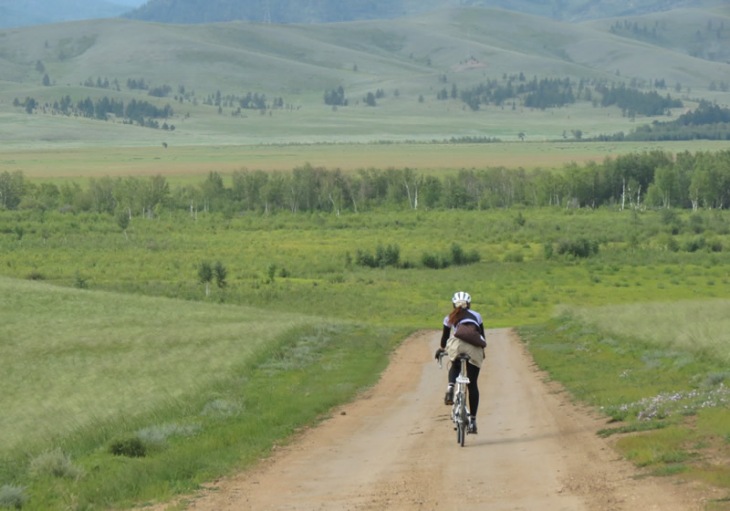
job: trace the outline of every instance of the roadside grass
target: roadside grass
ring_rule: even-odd
[[[544,324],[520,327],[519,332],[538,364],[553,379],[564,385],[574,398],[590,405],[607,418],[606,427],[598,433],[611,439],[617,450],[648,473],[661,476],[675,475],[686,480],[699,480],[730,491],[730,373],[726,370],[730,344],[726,331],[718,343],[716,337],[696,337],[693,343],[676,342],[676,338],[661,333],[665,326],[699,326],[714,321],[719,311],[727,310],[726,300],[699,300],[694,302],[643,303],[624,308],[612,306],[568,308]],[[643,324],[654,325],[659,332],[655,335],[632,334],[633,317],[643,317]],[[689,306],[693,314],[684,314]],[[661,310],[661,317],[657,317],[656,310]]]
[[[159,407],[182,400],[195,389],[210,384],[249,357],[263,344],[287,330],[311,323],[314,319],[292,314],[271,326],[260,321],[261,311],[246,307],[216,306],[190,302],[57,287],[42,283],[0,278],[0,319],[3,342],[0,346],[0,369],[4,376],[0,384],[0,394],[4,396],[0,427],[4,448],[13,449],[26,444],[41,444],[96,422],[103,423],[120,417],[151,412]]]
[[[639,306],[622,304],[603,307],[599,315],[590,309],[580,309],[574,312],[583,322],[595,324],[600,330],[619,336],[634,336],[664,349],[674,349],[701,354],[726,362],[730,362],[730,339],[728,335],[730,328],[730,299],[708,300],[677,300],[669,302],[660,302],[646,303]],[[730,380],[730,368],[726,372],[717,374],[716,378]],[[614,319],[621,318],[620,322]]]
[[[2,371],[13,376],[2,380],[4,444],[0,456],[0,506],[20,502],[23,510],[94,509],[131,506],[136,503],[170,498],[237,468],[253,463],[302,427],[322,418],[333,406],[346,401],[374,382],[390,352],[407,330],[353,324],[291,314],[277,319],[269,311],[64,288],[1,278],[2,296],[15,298],[3,302]],[[28,333],[5,323],[11,316],[16,325],[27,325]],[[136,336],[140,327],[147,333]]]

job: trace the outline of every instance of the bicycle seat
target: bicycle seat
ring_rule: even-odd
[[[460,353],[456,358],[459,360],[465,360],[469,361],[471,357],[470,356],[469,354],[465,353]]]

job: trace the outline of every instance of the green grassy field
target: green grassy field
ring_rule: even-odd
[[[201,213],[197,216],[165,214],[155,219],[134,219],[124,235],[111,215],[7,212],[0,214],[2,313],[0,370],[9,375],[0,388],[8,414],[3,415],[5,471],[1,475],[7,493],[25,487],[26,509],[53,509],[68,506],[67,491],[95,509],[170,496],[259,456],[274,442],[374,381],[390,350],[408,331],[438,327],[454,288],[467,288],[489,327],[519,326],[538,362],[579,397],[628,424],[643,424],[638,415],[616,410],[641,410],[641,400],[668,393],[720,388],[730,348],[720,320],[728,302],[728,251],[684,250],[699,226],[723,247],[730,245],[724,212],[678,213],[680,230],[672,235],[660,211],[574,210],[401,211],[385,209],[361,214],[287,214],[228,217]],[[307,382],[315,396],[319,385],[340,387],[343,393],[300,403],[302,408],[268,436],[258,428],[251,388],[263,367],[276,368],[283,381]],[[396,243],[408,268],[366,268],[354,264],[354,253]],[[420,265],[424,252],[448,255],[453,242],[481,255],[481,262],[434,271]],[[546,255],[546,246],[565,239],[596,239],[600,251],[588,259]],[[197,274],[203,260],[223,262],[228,272],[226,286],[207,293]],[[544,326],[565,307],[580,310],[567,333]],[[110,450],[134,447],[138,441],[147,455],[122,463]],[[271,315],[287,318],[280,330],[258,334]],[[464,223],[480,235],[464,243],[454,226]],[[370,343],[371,362],[361,366],[361,343]],[[62,465],[61,476],[36,473],[47,465]],[[684,477],[699,474],[700,464],[682,463]],[[290,403],[283,396],[273,408],[288,416]],[[678,251],[665,250],[666,235],[675,237]],[[689,417],[728,411],[724,404]],[[329,367],[334,372],[314,377],[316,365]],[[665,338],[657,322],[678,335]],[[654,371],[677,366],[658,379]],[[20,239],[13,227],[21,225],[24,233]],[[676,419],[671,427],[689,427]],[[707,425],[707,436],[718,429]]]
[[[6,397],[0,428],[5,449],[14,450],[27,445],[40,445],[74,432],[130,416],[146,414],[184,400],[196,389],[209,387],[241,365],[266,343],[288,330],[304,327],[317,319],[291,314],[271,328],[258,321],[261,310],[242,307],[220,306],[100,292],[88,293],[83,291],[18,280],[3,279],[2,309],[4,377],[0,393]]]
[[[402,330],[349,323],[333,318],[277,313],[266,307],[256,308],[68,288],[2,277],[0,367],[5,376],[0,385],[3,407],[0,431],[4,440],[0,456],[0,507],[36,510],[119,508],[168,497],[255,461],[303,425],[318,420],[334,405],[350,398],[373,381],[385,365],[390,348],[406,333]]]
[[[489,327],[517,327],[538,363],[575,395],[614,420],[604,432],[628,458],[658,474],[707,481],[727,492],[728,408],[725,392],[730,343],[726,333],[730,242],[726,211],[677,211],[679,221],[668,226],[661,211],[542,209],[467,211],[418,211],[383,208],[361,214],[187,214],[163,211],[154,219],[135,218],[124,232],[112,215],[30,210],[0,211],[0,372],[5,376],[0,383],[0,507],[36,510],[124,508],[170,497],[252,463],[304,425],[310,425],[375,381],[393,347],[415,329],[438,328],[455,289],[468,289]],[[461,88],[520,72],[614,81],[665,79],[690,107],[703,98],[730,105],[728,92],[708,86],[728,78],[720,65],[660,46],[610,35],[605,25],[555,23],[504,12],[459,10],[407,21],[365,22],[321,27],[232,24],[180,27],[117,20],[74,23],[0,32],[0,173],[21,171],[30,184],[79,182],[100,177],[163,175],[174,186],[197,186],[210,171],[226,177],[239,169],[288,171],[305,164],[343,170],[409,168],[428,175],[503,166],[507,169],[551,168],[655,149],[676,153],[727,149],[727,143],[694,141],[654,144],[575,142],[568,137],[577,128],[587,136],[633,129],[637,124],[669,117],[630,119],[616,109],[594,108],[588,103],[544,111],[492,106],[471,113],[459,100],[436,101],[436,90],[456,84]],[[30,95],[51,102],[63,95],[101,97],[111,92],[80,84],[96,76],[183,85],[194,97],[175,103],[174,132],[44,113],[28,115],[12,101]],[[203,103],[216,90],[240,95],[252,90],[283,96],[289,108],[239,116]],[[397,244],[404,267],[366,268],[354,263],[356,252]],[[448,255],[454,243],[481,256],[478,263],[435,270],[422,265],[424,254]],[[197,275],[202,261],[221,262],[228,270],[226,285],[207,294]],[[595,240],[600,250],[587,259],[553,254],[561,240]],[[667,18],[685,38],[704,26],[703,11]],[[322,104],[323,91],[344,84],[353,104],[335,109]],[[381,88],[387,93],[375,109],[362,105],[363,94]],[[454,137],[497,137],[501,143],[441,143]],[[41,87],[40,60],[54,83]],[[119,99],[148,98],[147,94],[122,90]],[[466,240],[460,235],[463,224],[477,233]],[[723,509],[720,501],[707,503],[707,510]],[[268,328],[270,317],[284,318]]]

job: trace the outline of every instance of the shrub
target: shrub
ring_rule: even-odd
[[[421,260],[422,266],[433,269],[441,269],[446,268],[450,266],[450,262],[446,259],[438,255],[429,253],[423,253]]]
[[[545,243],[543,246],[543,251],[545,259],[550,259],[553,257],[554,253],[554,248],[552,243]]]
[[[429,253],[424,253],[421,258],[421,262],[424,267],[435,269],[442,269],[447,268],[452,265],[459,266],[479,262],[481,258],[478,252],[474,250],[468,253],[464,252],[461,246],[454,242],[451,247],[450,254],[446,256],[441,256],[437,254]]]
[[[378,266],[375,256],[365,251],[358,249],[356,253],[355,261],[357,265],[362,266],[373,268]]]
[[[684,251],[689,252],[696,252],[704,248],[706,244],[706,240],[703,236],[699,236],[687,241],[683,246]]]
[[[504,257],[504,262],[520,263],[524,261],[524,254],[518,250],[507,252]]]
[[[146,457],[146,447],[139,437],[136,436],[114,441],[111,445],[109,451],[116,456],[139,457]]]
[[[525,226],[526,222],[526,218],[523,216],[521,212],[518,212],[518,213],[514,220],[516,226],[521,227]]]
[[[400,261],[400,249],[398,245],[388,245],[384,247],[379,245],[376,250],[376,257],[380,267],[389,266],[398,266]]]
[[[678,252],[680,247],[679,243],[675,237],[667,233],[663,233],[658,235],[656,239],[656,245],[660,248],[672,252]]]
[[[378,245],[374,254],[358,249],[356,253],[355,261],[357,265],[373,268],[382,268],[388,266],[400,267],[400,249],[398,245]]]
[[[465,253],[461,246],[455,243],[451,246],[451,262],[455,265],[465,265],[474,263],[479,262],[481,258],[478,252],[474,250],[468,253]]]
[[[87,289],[88,287],[88,278],[84,277],[78,273],[75,274],[74,283],[74,287],[78,288],[79,289]]]
[[[556,250],[557,254],[562,255],[569,255],[578,258],[586,258],[598,253],[599,249],[598,241],[590,240],[584,238],[577,238],[579,239],[572,240],[564,239],[558,242]]]
[[[53,450],[43,453],[31,461],[30,468],[31,474],[38,476],[48,476],[69,478],[72,479],[81,476],[81,470],[72,463],[70,457],[59,448]]]
[[[0,489],[0,507],[5,508],[21,509],[27,500],[27,496],[23,487],[11,485],[3,485]]]
[[[147,454],[148,449],[160,449],[165,447],[168,439],[175,436],[182,437],[189,437],[194,435],[200,431],[200,426],[196,424],[184,425],[172,423],[147,427],[137,431],[135,438],[142,444],[144,453],[140,456],[135,457],[142,457]],[[219,410],[223,409],[222,401],[219,401],[215,404],[211,404],[208,411],[217,406]],[[226,404],[230,409],[234,409],[232,404]]]
[[[704,220],[702,216],[698,214],[693,214],[689,219],[690,228],[695,234],[699,234],[703,233],[705,229],[704,226]]]
[[[707,248],[712,252],[722,252],[723,250],[723,245],[721,240],[715,238],[711,238],[711,239],[707,241]]]

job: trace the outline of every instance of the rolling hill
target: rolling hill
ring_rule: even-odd
[[[121,15],[134,19],[170,23],[195,23],[241,21],[284,23],[315,23],[410,17],[424,13],[458,7],[498,8],[528,14],[543,16],[565,21],[576,21],[642,15],[682,8],[700,8],[722,7],[722,0],[644,0],[637,2],[626,0],[353,0],[342,1],[320,0],[78,0],[0,0],[0,28],[7,28],[57,23],[65,21],[116,17]]]
[[[422,140],[477,136],[514,137],[526,128],[536,138],[558,138],[563,131],[577,128],[589,133],[629,130],[633,122],[616,110],[600,111],[584,101],[568,110],[537,110],[518,108],[516,103],[471,112],[458,98],[435,100],[440,90],[463,90],[515,76],[566,78],[596,82],[636,84],[648,90],[659,81],[665,86],[658,91],[692,100],[702,98],[728,105],[728,63],[692,54],[691,39],[698,31],[723,41],[730,36],[730,16],[702,9],[677,10],[634,18],[649,26],[659,23],[666,32],[682,36],[650,39],[614,30],[624,19],[570,23],[498,9],[457,8],[401,19],[320,24],[281,25],[238,22],[190,25],[162,24],[119,19],[74,22],[0,31],[0,137],[6,144],[39,142],[104,143],[121,139],[133,144],[164,138],[158,132],[119,122],[102,122],[54,114],[54,103],[67,96],[73,102],[107,97],[126,102],[133,100],[172,105],[175,133],[163,134],[182,143],[351,140]],[[247,94],[265,95],[268,102],[281,100],[279,109],[238,109]],[[349,106],[325,105],[323,95],[342,86]],[[27,115],[20,104],[29,96],[39,103],[33,115]],[[376,107],[365,107],[368,93],[378,94]]]
[[[644,0],[637,2],[626,0],[443,0],[352,0],[342,1],[320,0],[150,0],[137,9],[124,15],[134,19],[171,23],[197,23],[238,21],[243,20],[248,21],[282,23],[317,23],[406,17],[458,7],[496,8],[568,21],[633,16],[689,7],[698,8],[718,7],[722,5],[721,0]]]

